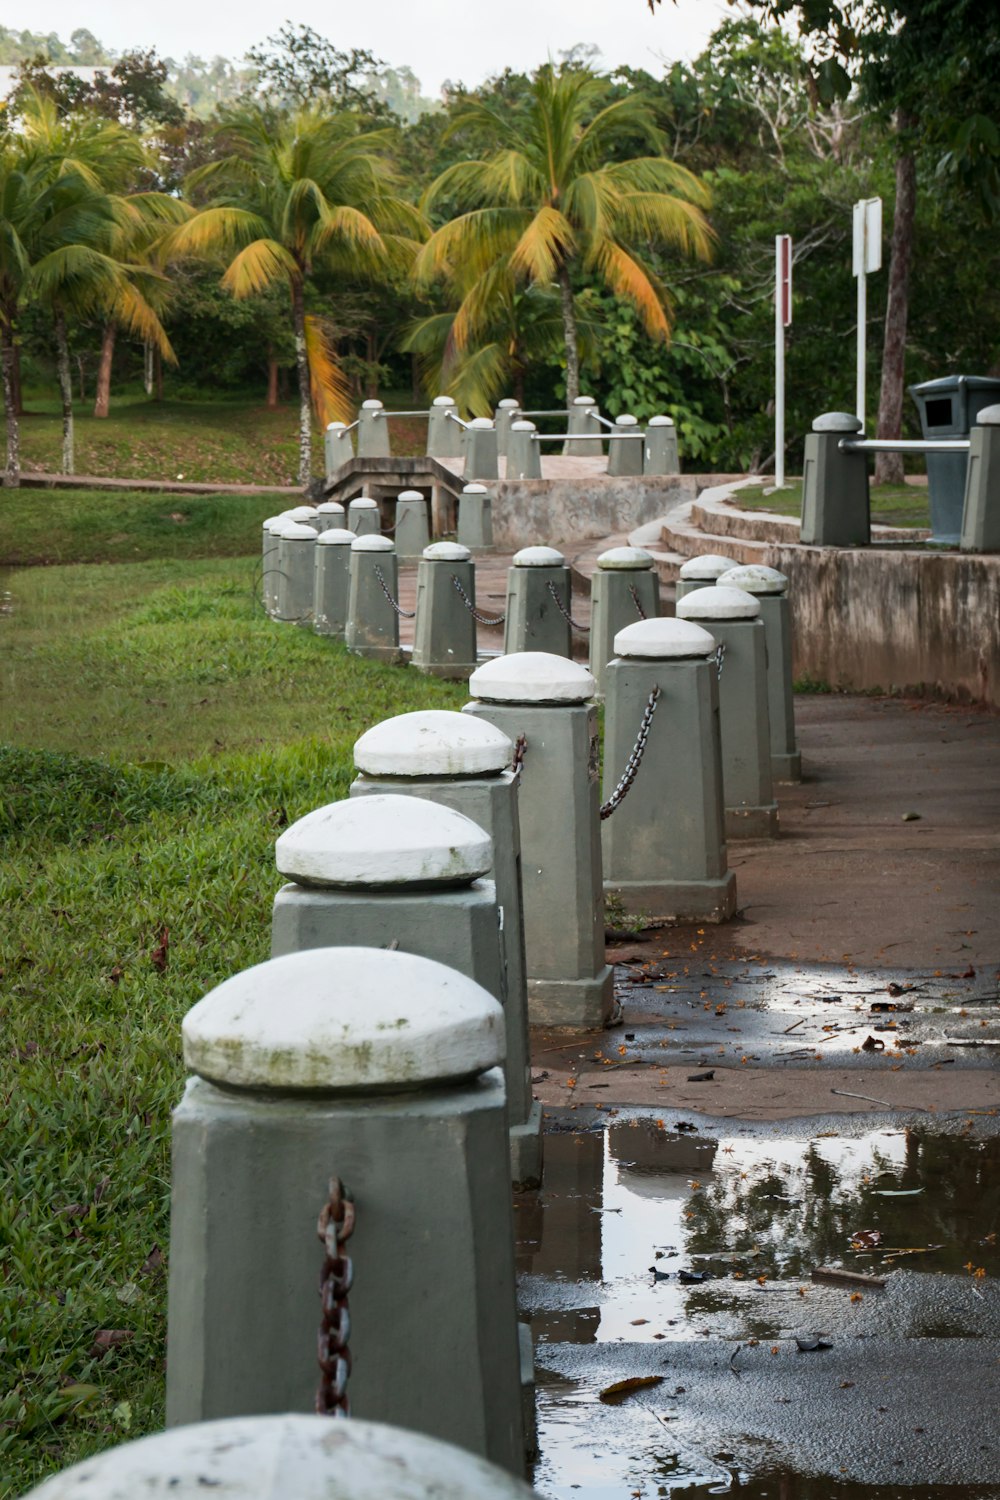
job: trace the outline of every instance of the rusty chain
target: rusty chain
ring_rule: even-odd
[[[548,580],[547,589],[557,606],[560,612],[573,629],[580,633],[589,633],[590,625],[583,625],[575,621],[560,597],[554,581]]]
[[[317,1224],[317,1234],[324,1246],[325,1254],[320,1278],[321,1318],[316,1356],[322,1376],[316,1394],[315,1410],[320,1414],[347,1417],[350,1413],[347,1384],[352,1365],[349,1343],[351,1326],[348,1298],[353,1279],[353,1261],[341,1250],[355,1228],[355,1206],[350,1193],[344,1187],[339,1177],[330,1178],[330,1197],[320,1212]]]
[[[519,778],[521,774],[525,757],[527,745],[526,735],[522,732],[517,737],[514,747],[514,751],[512,761],[512,771],[515,778]]]
[[[390,591],[383,574],[382,568],[376,564],[374,570],[378,582],[386,598],[398,616],[409,619],[415,618],[416,611],[406,611],[399,604]]]
[[[717,673],[717,680],[721,679],[726,651],[726,646],[724,642],[717,643],[717,645],[714,657]]]
[[[466,608],[475,621],[487,627],[497,627],[503,625],[506,620],[506,612],[494,617],[485,615],[476,608],[457,575],[451,574],[451,582]]]
[[[649,695],[640,723],[635,743],[622,775],[610,797],[600,808],[600,820],[606,819],[619,807],[631,788],[637,774],[643,758],[649,731],[661,692],[659,685],[654,685]]]
[[[643,620],[647,619],[647,613],[641,602],[634,584],[631,582],[628,586],[631,597],[640,619]]]

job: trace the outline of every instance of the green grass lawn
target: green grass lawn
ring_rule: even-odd
[[[872,485],[871,490],[871,518],[874,523],[891,526],[922,529],[930,528],[928,492],[926,486],[912,486]],[[734,501],[743,510],[765,510],[785,516],[801,516],[802,494],[801,479],[790,482],[780,490],[764,493],[764,489],[748,488],[739,490]]]
[[[0,760],[0,1096],[4,1107],[0,1198],[0,1497],[15,1496],[56,1468],[163,1423],[166,1266],[169,1231],[169,1116],[183,1085],[179,1022],[188,1008],[221,979],[267,957],[270,904],[279,884],[272,849],[280,828],[315,807],[345,795],[352,775],[352,744],[362,730],[392,713],[423,707],[459,707],[467,689],[350,656],[340,644],[264,618],[256,603],[256,558],[189,557],[16,570],[0,578],[0,701],[4,706]]]

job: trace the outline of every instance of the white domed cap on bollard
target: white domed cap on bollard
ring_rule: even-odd
[[[676,659],[707,657],[716,649],[716,640],[706,629],[681,618],[658,617],[632,623],[617,633],[614,639],[615,656],[629,658]]]
[[[383,404],[380,399],[372,398],[364,400],[361,404],[363,410],[379,410],[383,409]]]
[[[476,482],[463,485],[462,494],[480,494],[484,495],[490,493],[486,485]]]
[[[739,588],[714,586],[696,590],[677,602],[676,611],[678,618],[693,620],[703,619],[730,620],[756,618],[760,613],[760,603],[754,596]]]
[[[362,495],[354,499],[349,502],[349,509],[374,509],[378,508],[378,502],[369,496]]]
[[[478,430],[491,430],[494,424],[492,419],[485,417],[476,417],[469,420],[468,427]]]
[[[631,414],[620,414],[615,420],[616,426],[633,426],[638,425],[638,421],[637,417]]]
[[[289,1414],[278,1416],[242,1417],[175,1427],[102,1452],[39,1484],[24,1500],[135,1500],[140,1495],[151,1500],[202,1500],[207,1486],[232,1500],[406,1500],[529,1500],[534,1493],[523,1482],[468,1452],[418,1433],[363,1420],[333,1421],[327,1416]]]
[[[647,425],[650,427],[671,427],[675,426],[674,420],[670,416],[663,414],[651,416]]]
[[[356,534],[345,528],[331,527],[317,536],[317,545],[330,546],[353,546],[358,539]]]
[[[300,885],[330,887],[383,887],[467,884],[486,873],[493,863],[490,836],[469,818],[446,807],[416,798],[388,794],[359,799],[346,799],[314,810],[286,829],[275,842],[276,868],[285,878]]]
[[[358,770],[369,775],[414,776],[471,776],[502,772],[510,763],[514,747],[508,736],[485,720],[458,712],[443,710],[424,710],[399,715],[375,725],[361,736],[354,746],[354,762]]]
[[[515,553],[512,559],[513,566],[522,567],[552,567],[565,565],[564,555],[554,548],[539,545],[526,547]]]
[[[519,652],[498,657],[478,668],[469,678],[469,689],[474,698],[494,703],[554,703],[577,704],[588,702],[597,687],[590,670],[565,657],[545,652]]]
[[[397,500],[424,501],[424,496],[421,491],[413,489],[407,489],[399,492]]]
[[[504,1057],[504,1024],[501,1004],[473,980],[436,961],[400,951],[360,947],[310,948],[266,961],[225,980],[188,1011],[181,1023],[185,1066],[210,1082],[238,1088],[322,1091],[396,1088],[470,1076],[495,1066]]]
[[[298,521],[285,519],[276,532],[281,540],[290,540],[299,539],[317,541],[318,537],[316,530],[312,526]]]
[[[317,515],[317,511],[315,507],[307,505],[302,505],[292,508],[285,513],[286,517],[298,521],[305,521],[314,520]]]
[[[680,578],[686,580],[716,579],[724,572],[733,568],[734,560],[730,557],[724,557],[718,554],[704,554],[690,559],[683,564],[679,571]]]
[[[610,549],[599,556],[596,565],[603,570],[616,570],[629,571],[644,570],[652,567],[654,563],[652,555],[643,548],[625,546]]]
[[[453,397],[444,395],[439,395],[433,399],[432,405],[442,407],[450,407],[456,404]]]
[[[977,424],[983,426],[995,426],[1000,425],[1000,404],[995,404],[982,409],[979,413],[976,419]]]
[[[334,501],[323,501],[317,508],[317,513],[321,515],[330,515],[345,514],[344,506],[340,502]]]
[[[433,561],[467,561],[473,556],[470,549],[458,543],[447,541],[439,541],[428,545],[423,549],[422,556],[426,559]]]
[[[818,433],[830,432],[853,433],[861,432],[863,428],[863,423],[857,416],[851,413],[839,412],[831,412],[820,415],[812,422],[812,431]]]
[[[719,586],[740,588],[752,594],[763,595],[773,595],[785,593],[788,585],[788,577],[778,570],[761,564],[750,564],[732,568],[718,578]]]
[[[394,551],[394,543],[391,538],[382,535],[378,533],[369,533],[359,536],[352,534],[352,550],[367,551],[390,552]]]

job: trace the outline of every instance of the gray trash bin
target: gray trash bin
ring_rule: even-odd
[[[932,380],[908,387],[918,409],[923,438],[968,437],[980,411],[1000,401],[1000,379],[959,375]],[[941,453],[926,455],[932,534],[930,542],[958,546],[961,529],[968,457],[966,453]]]

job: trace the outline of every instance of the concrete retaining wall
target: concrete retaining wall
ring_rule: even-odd
[[[495,543],[500,550],[516,550],[535,543],[602,537],[629,530],[664,515],[677,505],[694,499],[700,486],[695,476],[675,476],[636,478],[585,475],[541,480],[501,481],[493,487],[492,518]]]

